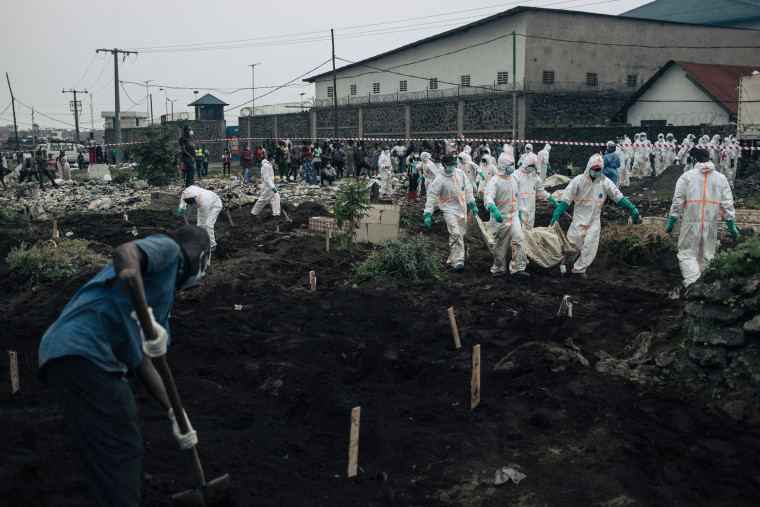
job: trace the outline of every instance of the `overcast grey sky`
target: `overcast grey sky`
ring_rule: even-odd
[[[399,0],[385,0],[379,4],[344,0],[275,2],[242,0],[202,1],[133,0],[126,2],[79,0],[5,0],[0,38],[3,72],[8,72],[17,101],[16,112],[20,128],[30,128],[32,106],[35,111],[35,122],[43,127],[66,128],[74,121],[69,108],[70,95],[61,92],[73,88],[90,92],[81,98],[84,108],[80,123],[82,132],[90,128],[90,97],[93,105],[95,128],[103,128],[99,112],[114,110],[114,65],[109,53],[95,54],[98,48],[135,50],[139,53],[119,62],[121,89],[121,110],[146,111],[146,80],[150,80],[155,121],[167,110],[165,97],[174,101],[174,113],[191,110],[186,106],[195,99],[194,90],[214,95],[230,104],[226,117],[229,125],[234,125],[240,105],[251,105],[251,64],[260,63],[255,69],[256,105],[296,102],[314,96],[313,86],[296,79],[291,86],[272,92],[277,87],[320,65],[310,75],[330,69],[330,28],[335,28],[336,56],[356,61],[519,5],[618,14],[647,3],[651,0],[541,0],[503,1],[495,0],[415,2]],[[6,82],[0,86],[0,125],[12,124],[11,101]]]

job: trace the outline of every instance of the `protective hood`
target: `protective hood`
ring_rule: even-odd
[[[693,167],[696,169],[702,174],[710,173],[711,172],[715,171],[715,167],[714,164],[710,161],[703,163],[698,163]]]
[[[634,141],[638,141],[640,139],[640,135],[639,134],[635,134],[634,137]]]
[[[701,145],[705,145],[709,143],[710,139],[707,135],[703,135],[699,140],[699,144]]]
[[[505,143],[503,146],[503,152],[510,154],[513,154],[513,150],[511,146],[509,144]]]
[[[664,140],[665,135],[661,133],[659,134],[658,135],[658,140]]]
[[[674,139],[674,137],[672,133],[668,133],[666,136],[666,138],[669,142],[670,141]]]
[[[420,154],[420,158],[424,161],[428,161],[430,156],[431,155],[427,152],[423,152]]]
[[[720,135],[716,134],[717,135],[714,135],[711,141],[714,144],[716,144],[720,142]]]
[[[551,146],[549,144],[545,144],[544,149],[544,150],[549,151],[551,150]]]
[[[488,163],[495,166],[497,165],[497,161],[496,161],[495,157],[488,155],[487,156],[483,157],[488,159]]]
[[[645,133],[641,133],[640,135],[640,139],[643,141],[644,141],[648,138],[647,137]]]
[[[604,166],[603,158],[601,154],[595,153],[597,154],[592,155],[589,160],[587,164],[586,171],[587,172],[593,167],[598,167],[601,171]]]
[[[523,157],[522,167],[533,166],[537,166],[538,162],[538,158],[537,157],[534,153],[530,152],[529,152],[525,154],[524,159]]]
[[[466,164],[472,161],[472,160],[471,156],[467,153],[460,153],[457,158],[458,158],[463,162],[461,163]]]
[[[504,174],[509,167],[514,167],[515,160],[511,153],[502,153],[498,160],[497,169],[500,174]]]
[[[526,152],[531,152],[533,151],[533,147],[532,144],[528,143],[529,144],[526,144],[524,149],[525,149]]]
[[[472,149],[470,145],[466,145],[464,149],[464,153],[468,154],[469,155],[471,153]]]

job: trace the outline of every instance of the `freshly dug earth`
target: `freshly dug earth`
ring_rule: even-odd
[[[620,261],[594,262],[586,279],[561,277],[558,270],[531,269],[530,279],[490,277],[490,255],[483,244],[471,238],[466,272],[418,282],[383,280],[355,285],[350,269],[370,252],[364,245],[352,256],[334,240],[327,254],[324,236],[307,234],[308,217],[327,214],[320,207],[307,204],[287,209],[293,224],[270,217],[253,225],[247,208],[233,210],[234,228],[222,213],[217,223],[218,250],[209,273],[199,285],[178,294],[170,322],[173,339],[168,358],[190,418],[200,437],[199,451],[208,479],[229,472],[233,485],[223,505],[681,505],[752,505],[760,499],[760,435],[756,429],[738,427],[725,417],[709,414],[677,381],[654,389],[596,372],[593,365],[600,350],[619,358],[636,334],[651,330],[678,342],[684,301],[667,299],[667,293],[680,283],[679,269],[629,265]],[[35,380],[38,340],[73,295],[94,273],[84,273],[71,280],[31,287],[0,266],[4,331],[0,337],[1,349],[18,351],[22,391],[10,395],[7,360],[1,361],[0,505],[90,506],[93,502],[68,435],[48,387]],[[144,443],[143,496],[145,505],[167,505],[170,494],[193,486],[190,466],[174,442],[166,414],[136,385]],[[60,229],[113,247],[134,237],[121,216],[90,214],[59,220]],[[0,256],[23,240],[34,242],[49,236],[50,224],[14,224],[0,227]],[[183,222],[166,212],[132,211],[128,214],[140,235],[175,231]],[[419,226],[421,204],[405,208],[407,234],[426,234],[438,251],[447,252],[446,226],[438,213],[430,233]],[[362,406],[358,477],[346,478],[350,412],[354,406]],[[482,346],[482,402],[470,410],[471,350],[476,343]],[[528,476],[518,485],[492,486],[494,471],[513,462]],[[454,306],[463,346],[455,350],[446,310]],[[556,316],[564,294],[573,296],[573,318]],[[622,210],[609,206],[602,219],[623,224],[627,216]],[[548,224],[550,209],[541,203],[537,224]],[[580,356],[571,356],[564,344],[568,337],[580,348]],[[492,368],[509,353],[511,367],[502,372]],[[317,292],[309,293],[309,270],[317,271]]]

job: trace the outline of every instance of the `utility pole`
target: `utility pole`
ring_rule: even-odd
[[[514,143],[516,136],[516,35],[515,31],[512,32],[513,58],[513,70],[512,74],[513,78],[512,97],[512,139]]]
[[[34,109],[32,106],[31,110],[32,126],[33,142],[33,146],[36,147],[37,145],[36,133],[34,117]]]
[[[151,126],[153,125],[154,121],[153,114],[152,95],[153,94],[149,94],[150,100],[150,112]]]
[[[16,140],[16,144],[17,152],[20,152],[20,148],[18,134],[16,118],[15,107],[15,98],[14,98],[9,79],[8,73],[6,71],[6,76],[9,88],[9,90],[12,100],[12,106],[14,122],[14,129]]]
[[[78,117],[79,119],[79,112],[77,98],[77,93],[83,93],[88,94],[87,90],[80,91],[74,90],[70,90],[67,92],[66,90],[62,90],[62,93],[66,94],[67,93],[73,93],[74,117],[75,121],[76,143],[79,144],[80,139],[79,124]]]
[[[113,50],[105,49],[97,49],[95,53],[104,52],[108,52],[112,53],[114,62],[114,78],[115,96],[114,141],[116,148],[116,159],[120,161],[122,152],[121,145],[120,105],[119,88],[120,85],[118,71],[118,57],[120,52],[125,59],[128,54],[139,54],[135,51],[126,51],[115,48]]]
[[[148,81],[144,81],[146,88],[146,114],[151,115],[151,107],[149,104],[149,82],[153,80],[146,80]]]
[[[253,143],[252,139],[253,137],[251,129],[252,125],[252,117],[254,116],[255,96],[255,67],[261,63],[256,63],[254,64],[249,64],[252,70],[252,98],[251,113],[248,117],[248,132],[249,148],[253,148]]]
[[[93,106],[93,99],[92,94],[89,94],[90,102],[90,106],[91,126],[91,131],[95,132],[94,131],[94,125]]]
[[[333,82],[334,113],[334,136],[337,143],[338,133],[338,110],[337,89],[337,85],[335,59],[334,29],[331,29],[332,53]]]

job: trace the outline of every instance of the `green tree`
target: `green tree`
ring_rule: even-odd
[[[137,168],[138,176],[147,181],[149,185],[164,186],[168,184],[175,171],[175,145],[178,133],[183,127],[183,122],[166,123],[159,128],[149,127],[144,128],[141,133],[141,143],[134,145],[132,152],[140,159]]]
[[[364,212],[371,208],[370,197],[370,190],[364,182],[357,181],[353,181],[342,186],[339,195],[338,200],[334,206],[333,211],[336,225],[340,230],[346,223],[355,224],[368,214]],[[349,249],[353,251],[356,233],[355,226],[347,227],[346,236],[349,243]]]

